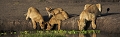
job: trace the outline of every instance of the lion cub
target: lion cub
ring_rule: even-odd
[[[51,17],[51,18],[47,23],[47,29],[45,30],[51,30],[53,28],[54,24],[58,24],[58,30],[60,30],[61,21],[65,20],[67,18],[63,17],[64,16],[60,13],[59,13],[55,15]]]
[[[88,21],[91,21],[92,27],[94,30],[96,28],[96,24],[95,23],[97,16],[101,14],[101,11],[98,9],[102,9],[97,7],[99,6],[96,6],[96,4],[92,4],[88,7],[85,8],[87,9],[84,9],[80,15],[80,17],[78,21],[76,22],[78,22],[79,30],[83,30],[86,25],[87,20]]]
[[[28,10],[28,12],[24,15],[26,15],[26,19],[27,21],[29,17],[32,21],[33,27],[35,30],[36,28],[36,22],[39,22],[41,29],[44,29],[44,25],[43,24],[44,20],[42,16],[36,8],[32,7],[31,6]]]
[[[61,8],[54,8],[54,9],[50,7],[46,7],[46,10],[50,18],[52,14],[53,16],[59,13],[61,13],[63,16],[64,17],[67,19],[69,18],[68,13]]]

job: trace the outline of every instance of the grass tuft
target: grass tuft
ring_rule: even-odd
[[[100,30],[84,30],[80,31],[70,30],[72,31],[60,30],[59,31],[57,30],[45,31],[35,30],[37,31],[20,31],[19,33],[19,37],[64,37],[68,34],[87,34],[96,33],[100,33]],[[7,35],[7,33],[5,31],[4,33],[0,33],[0,37],[2,35]],[[17,34],[17,32],[12,32],[9,34]]]

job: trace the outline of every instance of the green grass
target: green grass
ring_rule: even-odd
[[[66,37],[67,34],[87,34],[96,33],[100,33],[100,30],[85,30],[79,31],[71,30],[73,31],[60,30],[59,31],[57,30],[45,31],[35,30],[37,31],[20,31],[19,34],[20,32],[19,37]],[[6,35],[8,33],[0,33],[0,35]],[[12,32],[9,34],[17,34],[17,32]]]
[[[80,31],[73,31],[75,30],[69,31],[62,30],[56,31],[58,30],[54,30],[50,31],[39,31],[33,32],[35,31],[31,32],[33,31],[25,31],[20,33],[20,37],[65,37],[67,33],[68,34],[87,34],[96,33],[100,33],[100,30],[88,30],[84,31],[86,30]]]
[[[65,32],[63,31],[39,31],[33,32],[35,31],[31,32],[33,31],[23,31],[25,32],[20,32],[20,37],[65,37]]]

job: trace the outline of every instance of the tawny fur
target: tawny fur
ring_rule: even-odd
[[[85,3],[84,10],[86,9],[91,5],[93,4],[86,4]]]
[[[85,9],[84,9],[80,15],[80,17],[78,21],[76,22],[78,22],[79,30],[83,30],[86,25],[87,20],[88,21],[91,21],[92,28],[95,29],[96,28],[96,24],[95,24],[97,16],[101,14],[99,13],[101,13],[99,9],[96,5],[97,4],[93,4],[91,5]]]
[[[98,4],[95,4],[93,5],[96,5],[100,12],[103,12],[102,11],[102,6],[99,2]],[[84,10],[88,8],[88,7],[92,5],[94,4],[87,4],[86,4],[84,8]],[[97,15],[100,16],[102,15]],[[101,13],[100,13],[100,14],[101,14]]]
[[[54,9],[50,7],[46,7],[46,10],[49,16],[49,18],[52,14],[53,16],[59,13],[61,13],[63,16],[64,17],[67,19],[69,18],[68,13],[61,8],[54,8]]]
[[[41,29],[44,29],[44,25],[42,24],[44,21],[44,20],[42,16],[36,8],[32,7],[31,6],[28,10],[28,12],[24,15],[26,15],[26,19],[27,21],[29,17],[32,21],[33,27],[35,30],[36,28],[36,23],[39,22]]]
[[[67,18],[64,18],[62,14],[59,13],[55,15],[48,21],[47,25],[48,23],[46,31],[47,30],[51,30],[55,24],[58,24],[58,30],[60,30],[61,21],[65,20]]]
[[[50,7],[45,7],[47,12],[50,18],[51,15],[54,15],[58,13],[64,9],[60,8],[54,8],[54,9]]]

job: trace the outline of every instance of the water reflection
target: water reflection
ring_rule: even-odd
[[[79,34],[79,37],[85,37],[85,35],[83,34]]]
[[[96,33],[94,33],[93,32],[92,37],[96,37]]]

